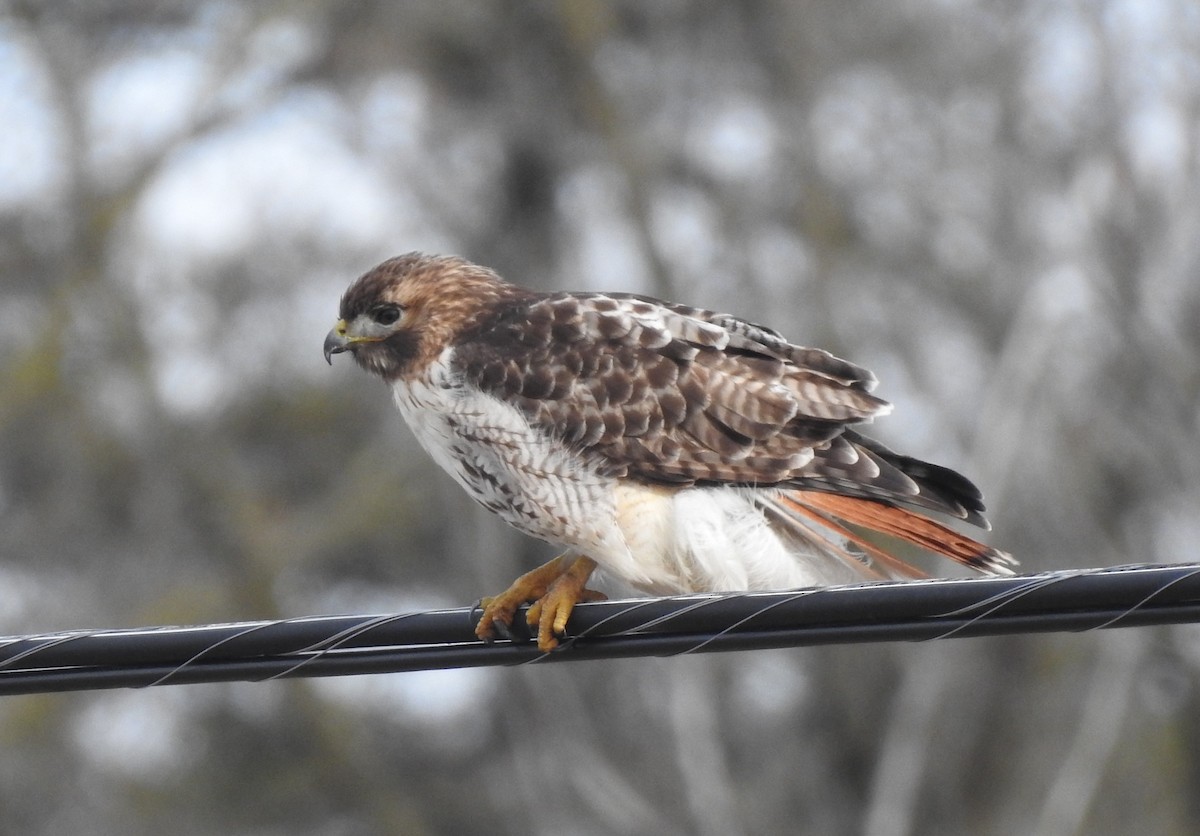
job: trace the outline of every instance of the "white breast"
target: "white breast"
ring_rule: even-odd
[[[472,498],[519,529],[538,538],[575,547],[587,554],[604,553],[625,548],[613,523],[613,478],[603,477],[580,456],[552,438],[534,430],[518,409],[495,397],[460,384],[449,371],[448,351],[423,379],[393,384],[394,401],[423,448],[465,489]]]

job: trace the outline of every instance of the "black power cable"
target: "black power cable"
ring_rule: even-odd
[[[570,619],[568,640],[556,651],[545,655],[527,638],[485,644],[474,637],[475,612],[467,608],[391,615],[317,617],[203,626],[87,631],[0,638],[0,695],[155,685],[373,673],[804,646],[839,643],[905,641],[1200,622],[1200,564],[1168,564],[1052,572],[1027,576],[866,584],[780,592],[712,594],[599,602],[580,605]]]

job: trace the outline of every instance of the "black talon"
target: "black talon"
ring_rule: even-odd
[[[509,625],[497,619],[493,619],[492,624],[494,628],[496,636],[507,641],[513,641],[513,636]]]
[[[530,641],[534,635],[526,620],[527,606],[518,610],[514,615],[512,624],[506,624],[498,619],[492,619],[494,634],[482,639],[485,644],[493,644],[498,638],[512,642]],[[478,625],[480,619],[485,611],[482,598],[475,601],[468,612],[472,625]]]
[[[511,624],[505,626],[503,630],[505,637],[511,641],[518,642],[531,640],[534,635],[527,621],[526,617],[528,606],[523,606],[515,613]],[[497,624],[498,629],[501,626]]]

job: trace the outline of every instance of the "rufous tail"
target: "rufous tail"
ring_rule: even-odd
[[[1013,575],[1014,558],[1005,552],[992,548],[918,513],[872,500],[816,491],[792,490],[781,495],[778,500],[793,512],[815,520],[856,545],[872,558],[895,574],[907,577],[924,577],[924,573],[871,542],[843,523],[894,537],[978,571],[990,574]]]

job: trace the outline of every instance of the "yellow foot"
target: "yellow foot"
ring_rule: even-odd
[[[481,600],[482,613],[475,632],[481,640],[490,641],[494,639],[498,630],[510,628],[517,609],[524,604],[532,603],[526,618],[529,628],[536,629],[538,647],[544,652],[549,652],[559,645],[558,637],[565,633],[566,624],[575,605],[580,602],[604,600],[606,596],[599,592],[586,588],[586,583],[598,564],[584,556],[574,557],[568,553],[560,556],[518,578],[510,587],[499,595]]]

